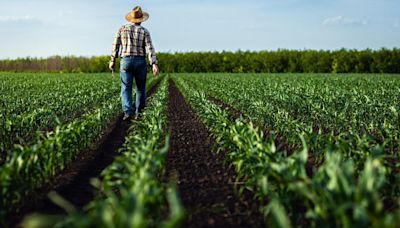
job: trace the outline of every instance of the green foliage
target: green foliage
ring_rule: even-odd
[[[99,137],[100,133],[119,112],[120,106],[114,99],[110,99],[92,112],[85,115],[68,124],[56,126],[54,130],[43,134],[33,143],[25,146],[17,145],[7,154],[4,164],[0,168],[0,209],[0,217],[2,221],[9,212],[16,209],[21,201],[44,184],[48,182],[51,177],[61,170],[76,157],[78,153],[84,149],[89,147],[94,140]]]
[[[394,151],[389,151],[385,145],[398,142],[398,127],[391,128],[387,121],[382,125],[382,129],[394,130],[397,138],[386,138],[383,142],[364,135],[361,126],[354,126],[349,135],[340,133],[336,137],[334,133],[315,131],[300,122],[290,114],[291,110],[281,111],[279,124],[288,123],[279,129],[277,125],[265,126],[271,127],[268,135],[264,136],[262,131],[255,126],[252,121],[262,122],[261,114],[251,120],[250,110],[260,109],[263,114],[281,103],[268,104],[246,94],[246,91],[254,91],[262,94],[266,88],[258,81],[258,86],[248,86],[249,78],[241,82],[232,80],[227,83],[219,84],[218,80],[214,80],[211,86],[207,83],[196,83],[196,80],[202,81],[203,77],[178,76],[174,79],[200,118],[210,130],[216,139],[218,149],[228,151],[227,159],[233,163],[238,173],[238,178],[245,181],[245,187],[255,192],[256,198],[265,205],[262,210],[271,225],[279,227],[299,226],[326,227],[357,227],[378,226],[395,227],[400,221],[399,197],[397,192],[399,184],[387,182],[398,175],[396,166],[387,162],[388,158],[397,159],[398,144]],[[209,88],[216,85],[224,96],[236,108],[241,107],[246,116],[231,122],[227,113],[209,101],[203,91],[212,92],[217,91]],[[285,142],[292,142],[294,146],[291,153],[275,143],[279,134],[289,138]],[[320,154],[322,158],[319,166],[314,166],[311,175],[307,170],[314,154]],[[281,93],[271,85],[275,95],[285,99],[290,99],[294,97],[286,93]],[[384,204],[388,200],[394,202],[396,210],[385,211]],[[288,89],[296,89],[302,84],[293,78],[292,87],[281,87]],[[318,100],[312,100],[315,105],[311,110],[320,108]],[[246,107],[240,105],[249,98],[253,98],[252,102],[248,102]],[[273,100],[274,96],[264,97],[265,101]],[[309,99],[307,90],[300,93]],[[244,88],[231,89],[230,85]],[[291,99],[291,103],[296,105],[296,100]],[[267,77],[257,76],[263,80]],[[219,75],[223,79],[228,76]],[[340,85],[335,81],[336,88]],[[195,84],[200,90],[194,88]],[[275,117],[272,121],[279,120]]]
[[[185,215],[174,187],[167,184],[163,184],[158,181],[158,176],[163,169],[166,154],[169,148],[169,138],[165,135],[166,121],[165,113],[168,96],[167,78],[165,78],[159,89],[152,97],[140,120],[133,123],[124,145],[120,150],[120,155],[101,174],[101,182],[97,184],[100,191],[96,198],[82,211],[72,211],[67,207],[68,216],[57,218],[51,226],[65,227],[178,227],[182,222]],[[32,224],[46,225],[49,221],[41,216],[28,218],[25,222],[27,225]],[[166,210],[167,201],[169,206],[170,218],[164,218],[162,212]]]
[[[54,74],[25,74],[0,73],[0,93],[2,105],[0,107],[0,112],[2,117],[0,123],[0,163],[2,158],[12,147],[15,144],[25,145],[34,140],[37,131],[44,133],[55,128],[55,126],[69,122],[80,117],[86,113],[91,112],[102,105],[106,101],[110,99],[117,101],[119,100],[118,95],[120,90],[120,86],[118,81],[110,79],[110,75],[100,74],[87,75],[73,74],[64,75]]]
[[[8,137],[1,138],[2,149],[7,149],[1,154],[0,179],[0,221],[4,221],[5,217],[11,212],[17,210],[25,197],[36,197],[35,191],[40,188],[78,156],[80,152],[90,147],[112,121],[121,114],[118,83],[109,76],[102,75],[59,77],[50,74],[40,75],[27,74],[17,75],[0,75],[3,79],[1,90],[8,93],[1,93],[7,105],[3,106],[1,112],[5,114],[1,121],[0,133]],[[15,144],[15,137],[25,137],[24,141],[18,140],[19,144]],[[155,80],[149,79],[148,84],[154,84]],[[36,129],[42,130],[35,133]],[[53,89],[49,92],[47,88]]]
[[[278,142],[278,146],[288,145],[292,148],[297,148],[302,145],[297,134],[304,132],[312,145],[314,156],[318,157],[318,151],[331,141],[338,143],[345,142],[341,147],[346,147],[347,155],[356,156],[363,160],[366,155],[362,151],[372,151],[378,148],[385,150],[387,155],[399,160],[398,152],[400,133],[398,126],[400,126],[399,110],[400,90],[400,81],[398,75],[383,75],[379,76],[369,75],[295,75],[247,75],[194,74],[192,75],[181,75],[188,83],[212,96],[220,99],[238,110],[240,110],[259,125],[267,129],[278,137],[286,136]]]
[[[265,51],[209,52],[169,53],[158,53],[157,56],[159,60],[160,68],[163,72],[175,73],[216,72],[241,73],[258,73],[262,72],[271,73],[400,73],[400,50],[396,48],[392,49],[383,49],[377,50],[350,50],[342,49],[333,51],[315,50],[293,50],[279,49],[276,51]],[[14,60],[0,60],[0,71],[19,72],[49,72],[80,73],[107,72],[110,57],[106,56],[92,57],[89,58],[72,56],[66,57],[54,56],[47,59],[27,58],[22,58]]]

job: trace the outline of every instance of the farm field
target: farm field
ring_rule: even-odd
[[[322,226],[327,227],[396,227],[400,222],[400,75],[347,74],[343,75],[319,74],[182,74],[164,75],[156,79],[150,75],[148,80],[149,96],[148,106],[140,119],[127,123],[121,121],[119,81],[108,74],[14,74],[0,73],[1,116],[0,217],[3,224],[10,226],[20,222],[25,215],[35,212],[43,214],[25,218],[23,225],[28,226],[34,223],[67,227],[98,226],[135,227],[158,226],[172,227],[231,226],[259,227],[263,226],[294,227]],[[78,202],[63,193],[82,186],[83,181],[91,194],[76,193],[73,198],[85,198]],[[90,174],[84,173],[104,155],[108,160]],[[73,172],[74,166],[87,152],[93,156],[81,165]],[[10,224],[4,219],[14,213],[19,215]],[[57,183],[67,175],[72,181]],[[49,192],[50,201],[42,204],[36,202],[45,201]],[[44,189],[46,194],[37,194]]]
[[[399,189],[400,99],[400,78],[395,75],[266,75],[205,75],[196,74],[176,76],[177,83],[217,140],[217,148],[228,151],[227,158],[235,167],[239,177],[244,180],[244,186],[255,192],[255,197],[261,202],[271,201],[264,206],[264,212],[270,215],[278,226],[288,226],[288,224],[310,224],[318,226],[345,226],[350,224],[364,226],[370,224],[374,226],[394,224],[398,223]],[[398,210],[391,215],[386,212]]]
[[[18,209],[20,205],[24,203],[25,198],[33,198],[37,191],[47,185],[51,185],[51,180],[59,173],[69,167],[72,161],[80,158],[80,152],[90,151],[92,146],[102,139],[104,134],[110,133],[108,127],[117,125],[122,129],[128,130],[129,126],[124,126],[114,120],[121,116],[118,81],[111,80],[109,74],[73,75],[47,74],[7,74],[3,73],[0,75],[1,81],[1,95],[2,99],[1,116],[1,146],[0,186],[2,190],[0,194],[0,217],[3,223],[5,217],[10,213]],[[158,81],[150,79],[148,82],[149,88]],[[100,144],[100,149],[92,149],[99,151],[104,144]],[[78,167],[84,169],[89,167]]]
[[[1,143],[0,147],[2,155],[15,144],[19,144],[23,145],[34,139],[35,131],[43,131],[52,130],[56,125],[69,122],[80,117],[86,113],[92,112],[106,102],[113,99],[118,99],[118,95],[119,85],[99,75],[94,75],[90,77],[81,75],[31,74],[12,74],[10,75],[2,73],[0,76],[1,80],[0,95],[1,93],[1,114],[3,118],[0,129]]]

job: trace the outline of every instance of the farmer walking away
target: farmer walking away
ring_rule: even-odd
[[[137,6],[131,12],[126,15],[126,20],[131,23],[122,26],[117,32],[113,42],[111,58],[109,65],[110,70],[114,71],[116,58],[121,55],[121,59],[120,68],[121,88],[122,107],[124,114],[123,120],[129,120],[133,118],[137,119],[139,115],[145,106],[146,98],[146,82],[147,74],[146,51],[147,51],[150,64],[151,64],[154,76],[157,76],[159,72],[157,60],[154,47],[152,43],[149,31],[140,24],[149,18],[149,14],[142,11],[141,7]],[[135,80],[136,86],[136,98],[135,107],[133,107],[132,94],[132,89],[133,79]]]

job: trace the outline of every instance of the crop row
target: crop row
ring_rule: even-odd
[[[392,180],[399,180],[400,156],[398,152],[400,147],[400,103],[400,81],[398,77],[392,76],[382,76],[378,77],[361,75],[325,76],[275,75],[238,75],[234,76],[216,75],[194,75],[194,77],[184,76],[185,80],[190,84],[212,96],[220,99],[242,112],[265,130],[269,136],[275,139],[278,148],[286,147],[289,154],[297,148],[301,147],[302,143],[297,135],[304,134],[314,163],[319,164],[325,160],[325,148],[332,143],[343,148],[340,150],[347,159],[351,159],[360,170],[368,157],[373,154],[381,154],[384,158],[384,163],[387,168]],[[394,199],[400,199],[400,186],[397,181],[389,187]]]
[[[102,104],[105,100],[114,99],[118,99],[117,95],[119,90],[118,83],[104,75],[92,75],[88,76],[76,75],[61,75],[45,74],[39,75],[25,74],[19,75],[11,74],[9,75],[1,75],[0,90],[1,97],[0,110],[0,159],[16,144],[25,145],[34,139],[37,131],[41,131],[45,132],[53,129],[58,125],[72,121],[86,113],[92,112]]]
[[[165,77],[159,89],[152,97],[140,120],[133,124],[119,155],[112,164],[101,173],[102,181],[96,183],[100,191],[96,198],[82,211],[71,210],[65,207],[69,214],[66,218],[62,217],[54,221],[58,227],[158,227],[174,227],[180,224],[184,215],[174,187],[167,184],[163,184],[158,181],[158,177],[163,172],[165,158],[169,147],[169,139],[165,132],[166,124],[166,107],[168,96],[167,83],[169,79]],[[46,221],[46,217],[34,217],[27,221],[40,223]],[[167,219],[167,209],[170,215]]]
[[[265,139],[262,131],[254,126],[250,120],[241,118],[234,121],[229,120],[228,114],[217,106],[208,100],[206,94],[191,87],[180,77],[174,77],[177,84],[200,118],[210,130],[215,138],[218,149],[228,151],[227,159],[234,164],[240,179],[245,182],[245,187],[254,192],[256,197],[263,206],[262,210],[270,223],[281,227],[298,226],[346,227],[361,226],[377,226],[393,227],[400,222],[400,209],[391,213],[385,211],[385,200],[392,197],[388,196],[385,188],[389,186],[387,169],[383,163],[383,154],[372,155],[366,158],[361,167],[356,166],[354,160],[345,158],[343,150],[350,145],[343,141],[340,145],[332,143],[323,148],[324,161],[319,167],[315,167],[314,175],[310,176],[306,172],[309,148],[307,135],[300,134],[301,147],[297,149],[290,155],[275,146],[275,139],[272,137]]]
[[[196,75],[184,76],[189,83],[204,91],[220,99],[245,113],[255,121],[264,125],[268,128],[292,138],[296,138],[299,129],[312,131],[317,134],[325,136],[329,135],[336,136],[349,131],[361,134],[369,134],[375,137],[377,141],[391,140],[392,148],[388,148],[391,153],[395,152],[398,136],[400,120],[400,103],[400,81],[398,77],[392,76],[344,76],[320,75],[316,76],[292,75],[287,76],[281,75],[277,76],[257,75],[216,75]]]
[[[58,172],[64,169],[66,165],[76,158],[79,152],[89,147],[94,140],[98,137],[101,132],[119,112],[120,107],[115,99],[111,99],[107,102],[103,103],[102,107],[97,109],[92,113],[84,116],[68,124],[57,126],[53,131],[45,133],[32,144],[25,146],[15,146],[7,156],[4,163],[0,168],[0,187],[2,190],[0,193],[0,218],[3,219],[7,212],[12,210],[27,196],[33,193],[40,187],[46,183]]]
[[[100,137],[102,131],[121,113],[118,94],[102,102],[99,107],[68,123],[55,126],[54,130],[38,134],[35,140],[27,145],[15,145],[7,154],[3,164],[0,168],[0,220],[3,221],[7,214],[18,209],[22,201],[28,196],[33,196],[38,189],[51,180],[54,175],[62,170],[72,161],[78,156],[80,152],[90,147],[94,141]],[[155,84],[154,80],[151,84]]]

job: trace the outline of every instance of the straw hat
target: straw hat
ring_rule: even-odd
[[[141,8],[142,7],[136,6],[131,12],[126,15],[126,20],[133,23],[140,23],[145,21],[149,18],[149,14],[147,12],[143,12]]]

